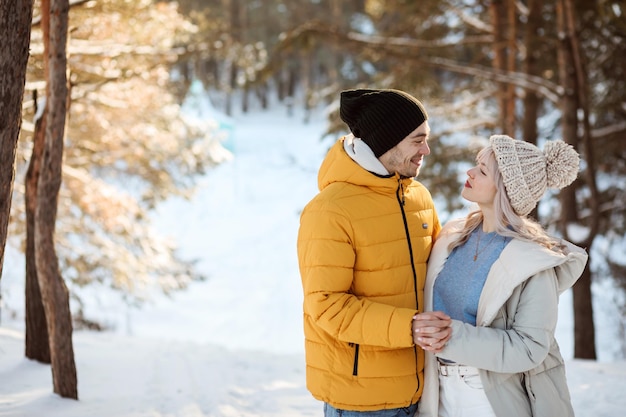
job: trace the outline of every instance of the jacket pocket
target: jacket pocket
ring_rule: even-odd
[[[535,394],[533,391],[531,384],[531,378],[529,372],[523,372],[525,373],[521,373],[522,385],[531,404],[533,404],[536,399]]]
[[[350,343],[350,346],[354,347],[354,351],[353,370],[352,375],[357,377],[358,373],[358,369],[359,353],[360,344]]]

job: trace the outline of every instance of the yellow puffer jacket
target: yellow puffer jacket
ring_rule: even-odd
[[[422,310],[423,292],[427,261],[434,239],[441,228],[430,193],[423,185],[412,179],[402,179],[397,175],[384,177],[368,172],[351,159],[343,149],[343,138],[332,147],[321,166],[318,179],[320,192],[305,208],[302,214],[298,240],[298,256],[304,294],[304,320],[307,388],[316,399],[329,403],[336,408],[363,411],[407,407],[419,399],[422,391],[424,352],[414,345],[411,326],[413,314]]]

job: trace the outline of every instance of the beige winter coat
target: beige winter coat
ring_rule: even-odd
[[[490,270],[479,301],[476,326],[453,320],[453,336],[443,351],[437,355],[458,363],[479,368],[486,394],[497,417],[568,417],[574,415],[565,376],[564,363],[554,336],[557,319],[559,295],[574,284],[583,272],[588,256],[584,250],[567,242],[566,255],[556,253],[536,244],[514,239],[505,248]],[[458,219],[445,225],[434,246],[429,262],[425,290],[425,309],[432,310],[432,297],[434,282],[449,254],[448,245],[463,227],[464,219]],[[439,389],[436,356],[426,352],[425,373],[425,385],[417,416],[422,417],[438,417]]]

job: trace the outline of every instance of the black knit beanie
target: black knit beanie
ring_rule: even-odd
[[[347,124],[354,136],[363,140],[372,150],[377,158],[392,148],[428,119],[427,113],[421,102],[410,95],[399,90],[387,89],[376,90],[372,89],[355,89],[341,92],[340,103],[340,117]]]

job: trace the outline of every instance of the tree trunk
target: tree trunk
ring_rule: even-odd
[[[558,0],[557,5],[557,22],[559,33],[563,34],[558,51],[558,63],[560,80],[564,91],[561,101],[562,113],[562,128],[564,140],[578,148],[579,142],[579,134],[578,113],[579,109],[588,114],[585,89],[586,87],[584,69],[576,57],[579,46],[575,37],[571,5],[568,0]],[[583,274],[573,288],[574,332],[574,357],[584,359],[596,359],[595,336],[591,287],[591,277],[588,263]],[[577,221],[576,184],[566,188],[559,195],[561,203],[561,229],[567,239],[567,225]],[[584,247],[588,250],[598,227],[590,227],[591,232],[584,242],[573,242]],[[587,154],[588,169],[593,173],[593,159],[591,155]],[[599,213],[595,210],[589,217],[599,219]],[[587,132],[585,138],[590,138]]]
[[[236,29],[234,35],[239,47],[243,47],[248,41],[247,35],[248,29],[248,9],[247,2],[241,2],[238,0],[234,0],[232,8],[233,18],[233,24]],[[241,109],[244,114],[248,112],[250,107],[250,96],[251,92],[250,85],[250,80],[247,72],[247,68],[243,68],[237,72],[243,74],[244,80],[244,84],[241,89],[242,99],[242,107]],[[233,89],[238,89],[239,85],[237,82]]]
[[[333,43],[329,44],[330,52],[328,55],[328,80],[327,84],[331,86],[340,86],[340,81],[339,69],[341,65],[342,56],[336,45]],[[341,26],[345,21],[342,14],[342,0],[331,0],[329,6],[332,25],[341,30],[345,29]]]
[[[538,29],[542,27],[541,6],[540,0],[529,0],[527,5],[529,12],[524,35],[524,44],[527,52],[525,60],[522,64],[523,73],[533,76],[539,76],[540,74],[538,63],[541,40],[538,34]],[[537,145],[538,131],[537,121],[539,116],[539,109],[541,104],[541,100],[537,94],[527,88],[524,92],[523,104],[522,129],[522,138],[526,141]],[[529,216],[537,220],[539,203],[531,212]],[[509,86],[514,89],[514,85]]]
[[[303,78],[303,87],[304,91],[303,97],[304,103],[304,117],[303,119],[304,123],[308,123],[310,121],[310,117],[313,99],[313,91],[314,87],[313,82],[313,59],[311,53],[302,52],[301,59],[303,66],[302,70]]]
[[[527,52],[525,60],[523,64],[523,72],[532,76],[539,76],[538,60],[539,48],[541,44],[541,40],[537,32],[540,27],[542,27],[541,4],[540,0],[529,0],[527,4],[529,11],[524,40],[525,48]],[[523,103],[524,107],[524,111],[522,123],[522,134],[525,141],[535,144],[537,144],[538,132],[537,122],[539,113],[539,109],[541,102],[538,96],[535,92],[526,89]]]
[[[508,23],[507,26],[507,38],[508,43],[507,54],[507,70],[512,73],[517,71],[517,11],[513,0],[506,1],[506,10]],[[512,84],[507,84],[506,89],[506,109],[504,113],[504,124],[505,128],[504,132],[512,135],[516,135],[516,114],[515,110],[516,106],[516,86]]]
[[[26,253],[25,259],[26,267],[25,290],[25,357],[44,363],[50,363],[50,354],[49,337],[47,327],[46,316],[40,289],[35,259],[35,213],[37,205],[37,186],[40,174],[40,166],[42,161],[45,135],[47,112],[47,106],[43,105],[43,109],[39,109],[41,114],[35,122],[35,131],[33,137],[33,149],[25,181],[26,241]],[[48,19],[43,19],[42,25],[48,25]],[[44,55],[45,66],[47,69],[47,60]],[[34,99],[37,104],[36,93]]]
[[[29,50],[33,4],[33,0],[10,0],[0,2],[0,38],[3,46],[0,50],[0,108],[4,109],[0,113],[0,279],[2,276],[3,264],[10,212],[15,171],[15,159],[22,118],[22,106]]]
[[[44,146],[39,181],[37,189],[37,206],[35,212],[35,257],[39,283],[45,310],[50,345],[51,363],[54,392],[63,397],[77,399],[77,380],[72,341],[72,324],[68,291],[60,273],[54,242],[54,233],[57,209],[58,195],[61,183],[64,134],[68,96],[67,75],[67,38],[69,6],[68,0],[42,0],[42,19],[49,19],[49,33],[44,33],[44,37],[49,36],[47,52],[49,66],[46,70],[47,84],[47,114]]]
[[[495,69],[503,72],[507,70],[506,39],[505,37],[507,32],[506,23],[506,0],[494,0],[488,5],[494,31],[493,35],[494,41],[493,47],[494,55],[492,64]],[[507,103],[508,93],[508,84],[503,82],[497,83],[498,89],[497,95],[498,107],[500,110],[500,116],[498,122],[499,133],[506,133],[514,135],[514,132],[507,132],[507,123],[508,118],[507,111],[509,107]]]

